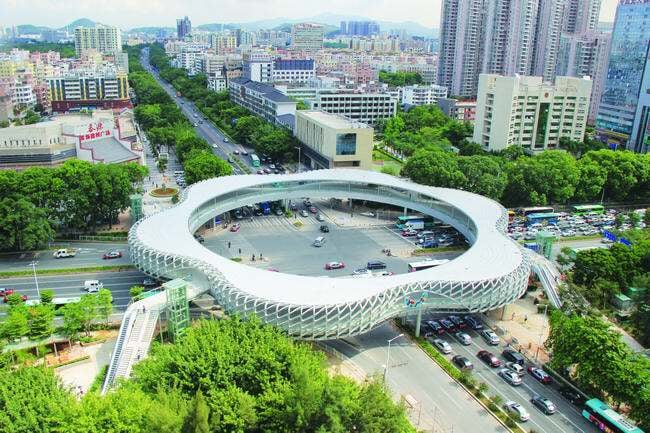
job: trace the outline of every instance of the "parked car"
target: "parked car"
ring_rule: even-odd
[[[324,217],[319,212],[316,217],[317,221],[322,222],[324,221]]]
[[[525,375],[525,370],[520,364],[513,362],[506,362],[506,367],[521,376]]]
[[[345,266],[343,262],[339,262],[335,261],[334,262],[330,262],[326,263],[325,268],[326,270],[330,270],[341,269],[345,267]]]
[[[468,334],[464,332],[458,332],[454,334],[457,339],[462,345],[466,345],[467,346],[471,345],[472,341],[471,337]]]
[[[112,259],[121,258],[122,256],[122,251],[112,250],[105,253],[102,258],[105,259]]]
[[[478,331],[483,329],[483,325],[482,324],[479,320],[472,316],[466,316],[465,315],[464,320],[473,330],[477,330]]]
[[[204,243],[205,241],[204,237],[201,235],[195,234],[194,237],[199,243]]]
[[[385,269],[386,267],[386,263],[383,262],[378,260],[370,260],[372,261],[368,261],[367,264],[366,268],[369,269]]]
[[[281,208],[277,208],[275,211],[276,216],[282,216],[284,213],[282,209]]]
[[[302,209],[300,212],[300,215],[303,217],[308,217],[308,212],[306,210]]]
[[[326,225],[321,225],[320,227],[320,231],[323,233],[329,233],[330,230],[328,226]]]
[[[529,366],[528,371],[535,379],[544,384],[548,384],[552,383],[552,379],[545,371],[540,368],[533,366]]]
[[[457,328],[462,329],[466,328],[467,326],[466,322],[460,317],[458,316],[452,315],[447,318],[457,327]]]
[[[473,365],[471,361],[467,358],[463,356],[459,355],[457,355],[452,358],[452,362],[458,366],[461,370],[471,370],[473,369]]]
[[[510,414],[515,416],[520,422],[524,422],[530,420],[530,415],[524,407],[520,404],[513,401],[508,401],[504,403],[504,410]]]
[[[444,354],[450,354],[452,350],[450,345],[446,341],[439,338],[433,338],[435,339],[431,339],[431,343],[437,348]]]
[[[530,399],[531,403],[547,415],[555,414],[556,410],[556,407],[552,401],[545,397],[539,395],[535,395]]]
[[[508,368],[504,368],[498,372],[498,375],[513,386],[518,386],[522,384],[522,380],[520,376],[516,373]]]
[[[364,268],[360,268],[360,269],[355,270],[352,275],[372,275],[372,272],[369,270]]]
[[[412,229],[405,229],[407,230],[403,230],[401,234],[402,234],[403,237],[412,237],[416,236],[418,232],[416,230]]]
[[[314,213],[314,214],[318,212],[316,207],[312,206],[309,206],[308,210],[310,211],[308,212]]]
[[[433,333],[440,334],[444,334],[444,329],[441,324],[438,321],[432,320],[426,322],[427,325],[431,328]]]
[[[493,345],[499,345],[500,341],[499,337],[492,330],[488,329],[485,329],[480,332],[480,334],[482,337],[488,344]]]
[[[571,403],[579,407],[582,407],[586,401],[584,395],[568,387],[562,387],[559,391],[560,394]]]
[[[241,226],[239,223],[235,223],[230,227],[230,231],[233,232],[238,232],[240,230]]]
[[[447,319],[444,318],[439,320],[440,323],[443,327],[446,332],[452,333],[457,331],[457,330],[453,323]]]
[[[525,359],[522,354],[512,349],[506,349],[502,351],[502,356],[508,361],[516,363],[522,366],[525,364]]]
[[[491,367],[495,368],[501,366],[501,362],[495,355],[490,352],[485,350],[482,350],[477,353],[477,357],[487,364]]]

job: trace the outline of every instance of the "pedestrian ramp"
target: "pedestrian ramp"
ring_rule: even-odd
[[[523,250],[528,254],[531,261],[531,270],[537,275],[548,298],[550,303],[556,308],[559,308],[563,305],[559,295],[559,288],[561,281],[561,273],[555,264],[543,256],[529,249]]]

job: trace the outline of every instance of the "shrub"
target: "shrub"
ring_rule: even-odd
[[[517,423],[516,420],[509,416],[505,419],[505,423],[508,428],[513,428],[517,427]]]

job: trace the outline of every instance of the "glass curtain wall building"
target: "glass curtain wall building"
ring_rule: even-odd
[[[621,0],[618,6],[612,36],[607,75],[596,121],[596,125],[599,130],[611,131],[626,141],[632,132],[633,125],[646,58],[647,49],[650,38],[650,0]]]

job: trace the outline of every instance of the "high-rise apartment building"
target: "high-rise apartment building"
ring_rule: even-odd
[[[291,40],[291,48],[296,50],[315,51],[323,48],[324,29],[322,25],[307,23],[300,23],[292,25]]]
[[[185,17],[181,19],[177,19],[177,35],[178,39],[182,39],[186,36],[190,35],[192,32],[192,28],[190,19],[186,15]]]
[[[628,148],[637,152],[642,152],[646,153],[650,151],[650,45],[646,57],[645,66],[639,94],[639,98],[636,111],[631,135]]]
[[[527,75],[538,74],[548,81],[554,76],[555,62],[559,42],[563,16],[564,0],[443,0],[438,84],[450,88],[450,94],[468,97],[476,95],[479,74],[483,72],[508,75],[519,74]]]
[[[597,28],[602,0],[565,0],[565,4],[562,25],[562,31],[567,33],[578,34],[588,31],[594,30]]]
[[[237,46],[237,40],[236,36],[227,34],[210,34],[209,41],[211,49],[213,50],[215,54],[221,54],[230,53],[235,51]]]
[[[482,62],[484,43],[485,6],[486,0],[443,0],[440,41],[440,48],[438,78],[438,84],[448,88],[451,95],[470,96],[475,94],[478,83],[478,78],[482,68]]]
[[[607,74],[596,120],[596,126],[601,131],[609,131],[607,135],[623,145],[631,135],[636,112],[639,94],[650,37],[650,0],[620,0],[617,10],[611,41]]]
[[[539,151],[558,148],[560,138],[565,137],[575,140],[583,140],[585,130],[591,90],[591,80],[587,78],[557,77],[554,84],[544,83],[542,77],[526,76],[502,76],[491,74],[481,74],[480,78],[475,122],[474,126],[473,141],[480,144],[485,150],[501,150],[512,145],[519,145],[530,151]]]
[[[380,33],[380,28],[378,23],[374,21],[341,21],[340,26],[340,32],[342,35],[357,36],[369,36],[376,35]]]
[[[94,27],[79,27],[75,28],[75,46],[76,56],[79,57],[89,50],[94,50],[103,54],[113,54],[120,53],[122,49],[121,32],[119,28],[111,26],[107,26],[98,24]]]
[[[92,70],[74,70],[58,76],[48,78],[49,94],[53,111],[64,112],[71,109],[88,108],[131,108],[127,75],[125,71],[107,68]]]

